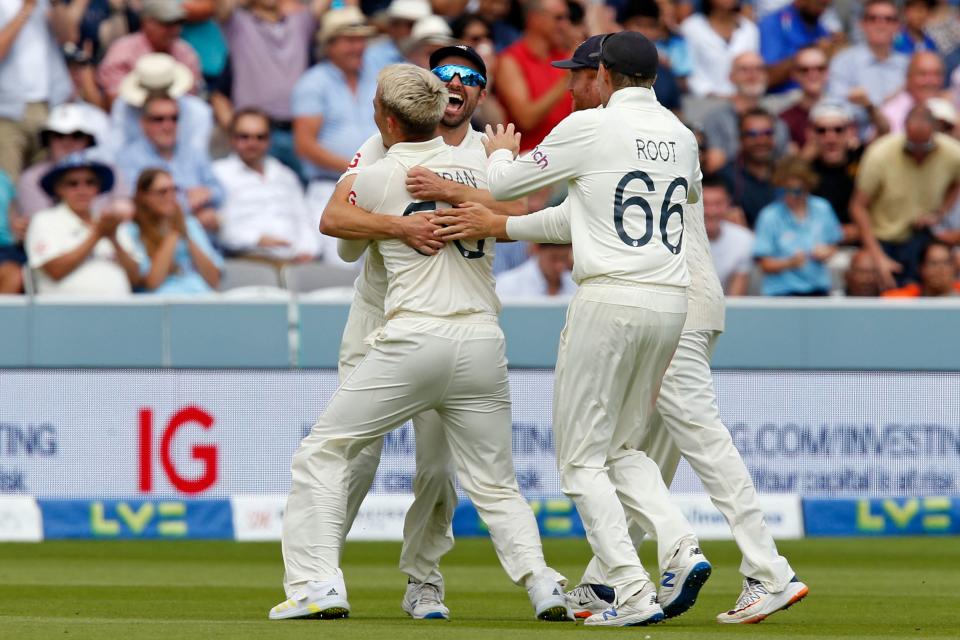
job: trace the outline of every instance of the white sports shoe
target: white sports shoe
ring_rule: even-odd
[[[733,609],[719,614],[716,619],[720,623],[727,623],[754,624],[760,622],[777,611],[784,610],[806,597],[809,591],[808,587],[795,577],[782,592],[771,593],[757,580],[748,577],[744,579],[743,590]]]
[[[403,610],[414,619],[449,619],[449,610],[443,603],[445,589],[441,578],[440,584],[424,583],[409,581],[407,585],[406,592],[401,605]]]
[[[664,613],[657,600],[656,591],[652,583],[648,582],[643,589],[629,598],[620,607],[611,607],[601,613],[595,614],[586,619],[584,624],[591,626],[640,626],[662,622],[665,618]]]
[[[712,566],[702,552],[697,541],[695,539],[682,541],[675,552],[667,567],[662,574],[658,597],[666,618],[676,617],[690,609],[695,603],[701,589],[711,574]]]
[[[568,605],[572,610],[575,618],[580,619],[589,617],[594,614],[602,613],[611,607],[615,598],[615,591],[608,586],[595,584],[581,584],[565,594]]]
[[[346,590],[342,573],[338,569],[338,577],[332,580],[323,582],[311,582],[291,593],[288,599],[273,607],[269,613],[269,619],[275,620],[306,617],[324,619],[345,618],[349,616],[350,607],[346,598]]]
[[[561,585],[549,576],[537,580],[527,591],[535,610],[536,618],[540,620],[553,622],[574,620],[573,614],[568,604]]]

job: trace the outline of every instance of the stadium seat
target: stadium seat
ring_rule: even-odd
[[[219,290],[225,291],[242,287],[279,287],[281,283],[278,269],[270,264],[250,260],[236,259],[227,259],[224,264]]]
[[[32,270],[26,263],[22,267],[22,272],[23,286],[25,295],[31,297],[35,295],[36,289]]]
[[[313,262],[312,263],[292,264],[285,266],[282,271],[282,277],[286,288],[291,291],[301,293],[334,287],[351,287],[358,275],[358,270],[334,266]]]

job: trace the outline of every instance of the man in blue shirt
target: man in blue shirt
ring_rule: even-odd
[[[832,35],[825,25],[823,19],[823,14],[830,4],[830,0],[794,0],[790,5],[763,18],[759,23],[761,55],[768,67],[770,90],[777,93],[796,86],[790,80],[793,56],[802,48],[813,45],[821,46],[829,54],[842,40],[842,34]]]

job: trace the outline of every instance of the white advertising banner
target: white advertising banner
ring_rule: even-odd
[[[11,542],[40,542],[43,538],[43,533],[41,513],[36,501],[32,497],[18,496],[0,496],[0,541]]]

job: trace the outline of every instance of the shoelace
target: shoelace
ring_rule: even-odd
[[[420,604],[435,605],[441,605],[442,603],[440,591],[436,585],[429,583],[423,583],[420,587],[420,591],[418,600]]]
[[[760,599],[762,595],[769,595],[767,589],[757,580],[748,577],[744,579],[744,583],[743,590],[736,604],[736,611],[744,608]]]
[[[579,602],[596,599],[596,596],[591,588],[585,585],[579,585],[569,592],[567,595]]]

